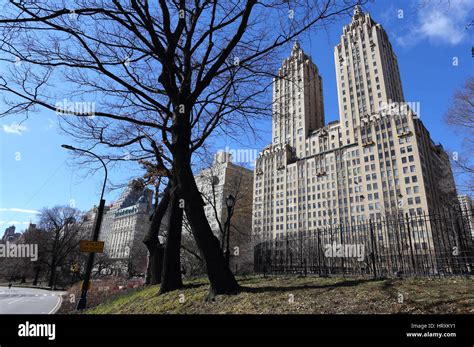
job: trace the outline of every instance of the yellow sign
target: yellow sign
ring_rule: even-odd
[[[80,250],[81,252],[98,253],[103,253],[104,245],[104,241],[91,241],[83,240],[81,241],[80,242]]]

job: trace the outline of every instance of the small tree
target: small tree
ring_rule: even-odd
[[[81,227],[82,215],[77,209],[66,206],[57,206],[52,208],[46,208],[42,209],[38,226],[41,231],[39,240],[40,242],[39,251],[47,255],[42,260],[48,268],[49,272],[48,286],[52,287],[55,285],[57,268],[64,265],[67,258],[73,253],[79,252],[79,242],[86,237]]]

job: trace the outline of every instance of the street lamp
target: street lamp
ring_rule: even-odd
[[[230,222],[232,214],[232,211],[235,204],[235,197],[231,194],[230,194],[226,197],[225,201],[227,208],[227,212],[226,231],[226,235],[227,239],[225,244],[226,248],[224,252],[224,256],[227,266],[229,266],[230,260]]]
[[[105,201],[103,197],[108,174],[106,165],[102,159],[94,153],[87,150],[76,148],[70,145],[63,144],[61,147],[72,151],[83,152],[88,154],[96,158],[100,161],[103,166],[105,171],[105,175],[102,189],[100,199],[93,235],[92,241],[98,241],[102,219],[105,205]],[[83,282],[81,296],[78,302],[76,309],[81,310],[85,309],[87,305],[87,294],[90,282],[90,279],[93,267],[95,254],[94,252],[90,252],[89,254],[84,280]]]

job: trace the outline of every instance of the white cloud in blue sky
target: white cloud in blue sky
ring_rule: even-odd
[[[465,28],[473,18],[474,4],[473,0],[443,0],[439,1],[421,1],[416,8],[417,15],[415,21],[410,21],[410,26],[407,32],[402,35],[397,37],[397,43],[401,45],[408,46],[414,45],[423,40],[428,40],[432,43],[439,44],[456,45],[466,40],[468,37],[469,30],[474,30],[474,28]]]
[[[22,124],[14,122],[10,123],[12,124],[4,124],[3,127],[3,131],[6,133],[12,134],[21,135],[26,131],[28,130],[26,126]]]
[[[48,118],[47,120],[48,124],[45,129],[45,130],[49,130],[53,129],[56,125],[56,124],[52,119]]]
[[[2,234],[2,230],[14,224],[17,228],[21,228],[23,226],[28,226],[32,222],[37,219],[41,212],[33,209],[9,208],[0,208],[0,214],[3,219],[4,220],[0,220],[0,238]],[[25,219],[29,219],[29,221],[25,221]],[[27,214],[26,216],[23,214]]]
[[[15,212],[20,213],[37,214],[41,214],[41,212],[36,210],[25,209],[15,208],[0,208],[0,212]]]

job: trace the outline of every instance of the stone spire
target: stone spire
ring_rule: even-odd
[[[298,40],[295,40],[293,47],[293,51],[296,51],[301,49]]]
[[[356,17],[363,15],[363,13],[359,5],[360,4],[358,4],[354,6],[354,17],[358,18]]]

